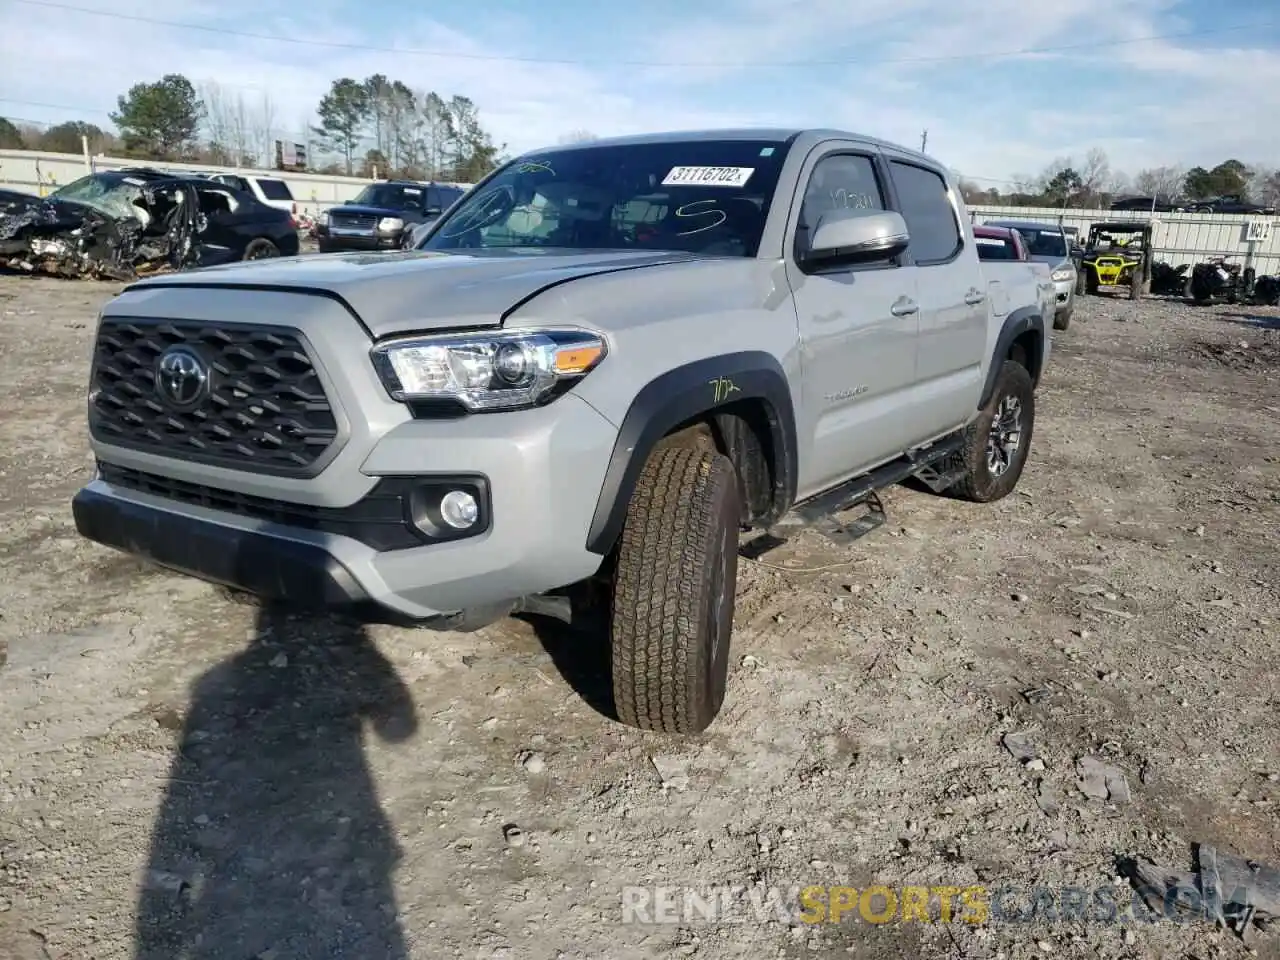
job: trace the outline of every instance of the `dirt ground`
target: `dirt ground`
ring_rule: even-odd
[[[808,534],[741,567],[733,669],[725,712],[704,737],[679,741],[633,731],[608,718],[604,652],[594,637],[513,620],[469,636],[350,625],[230,604],[206,584],[150,569],[77,538],[68,503],[90,472],[83,403],[95,312],[112,286],[0,276],[0,383],[9,399],[0,427],[0,691],[0,958],[348,958],[945,957],[1233,958],[1251,953],[1233,934],[1202,924],[992,918],[986,923],[868,923],[855,908],[835,925],[752,911],[751,897],[802,886],[1010,886],[1025,907],[1040,889],[1078,887],[1128,903],[1120,859],[1137,855],[1189,870],[1196,841],[1280,865],[1280,447],[1280,310],[1087,298],[1056,343],[1041,393],[1030,464],[1014,496],[980,507],[901,487],[885,494],[889,524],[849,547]],[[694,912],[622,922],[624,888],[686,888],[702,895],[738,884],[747,904],[712,919]],[[1078,763],[1093,756],[1124,774],[1103,800],[1082,793]],[[1280,931],[1257,939],[1256,955],[1280,957]],[[1030,742],[1020,761],[1002,739],[1013,732]]]

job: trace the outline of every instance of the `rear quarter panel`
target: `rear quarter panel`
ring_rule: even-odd
[[[999,302],[1003,295],[1000,287],[992,288],[984,269],[987,265],[979,260],[975,238],[973,218],[967,208],[958,185],[949,177],[949,183],[960,224],[965,247],[961,255],[973,278],[974,287],[987,293],[986,303],[987,319],[984,347],[982,351],[977,386],[968,406],[975,410],[979,407],[982,384],[987,378],[996,341],[1003,322],[1003,314],[997,315],[996,311],[1001,309]]]

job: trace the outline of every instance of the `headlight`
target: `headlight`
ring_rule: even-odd
[[[399,231],[403,229],[405,224],[404,220],[400,218],[388,217],[379,220],[377,228],[379,232],[383,232],[390,233]]]
[[[579,329],[479,332],[395,341],[376,346],[370,356],[390,396],[397,401],[432,400],[453,400],[472,412],[529,408],[552,398],[557,387],[581,378],[597,366],[607,353],[603,338]]]
[[[328,210],[325,210],[320,213],[317,221],[319,225],[327,227],[330,225],[330,214]]]
[[[1069,281],[1072,277],[1072,271],[1068,269],[1060,269],[1052,272],[1051,276],[1054,281],[1059,282]]]

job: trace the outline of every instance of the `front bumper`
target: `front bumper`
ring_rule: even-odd
[[[115,311],[139,318],[181,315],[200,322],[226,324],[226,317],[291,326],[304,336],[340,422],[338,437],[313,475],[278,476],[198,463],[186,458],[118,446],[91,435],[91,447],[102,468],[72,502],[77,528],[86,538],[184,573],[274,599],[339,606],[370,601],[404,617],[422,620],[493,606],[582,581],[597,571],[604,557],[586,550],[591,523],[618,428],[572,391],[541,408],[450,419],[417,419],[387,395],[366,358],[370,342],[340,306],[326,299],[276,292],[172,288],[128,292],[112,304]],[[473,535],[443,539],[422,533],[422,514],[411,490],[446,480],[473,478],[484,488],[485,520]]]
[[[394,250],[400,249],[407,235],[406,230],[395,233],[356,233],[336,232],[331,228],[318,228],[316,233],[317,243],[322,252],[371,251]]]
[[[184,512],[125,496],[97,479],[75,495],[71,507],[78,532],[86,538],[163,566],[205,580],[242,589],[259,596],[308,606],[345,607],[371,599],[343,561],[323,545],[217,521],[193,512]]]

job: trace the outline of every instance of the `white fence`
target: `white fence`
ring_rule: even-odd
[[[1156,259],[1175,265],[1196,263],[1210,256],[1227,255],[1243,265],[1252,265],[1259,275],[1280,274],[1280,226],[1272,226],[1273,216],[1205,213],[1151,213],[1140,211],[1124,211],[1013,207],[975,205],[968,208],[976,224],[997,220],[1019,220],[1062,224],[1077,229],[1083,241],[1092,223],[1107,221],[1154,221],[1152,244]],[[1262,233],[1265,239],[1249,243],[1250,224],[1263,224]]]
[[[313,215],[333,205],[355,197],[361,189],[371,181],[361,178],[263,170],[242,169],[179,163],[158,163],[100,156],[88,158],[82,155],[10,150],[0,150],[0,187],[43,195],[92,171],[112,170],[132,166],[156,166],[162,169],[195,173],[229,173],[256,174],[279,178],[287,182],[298,204],[299,212]]]

